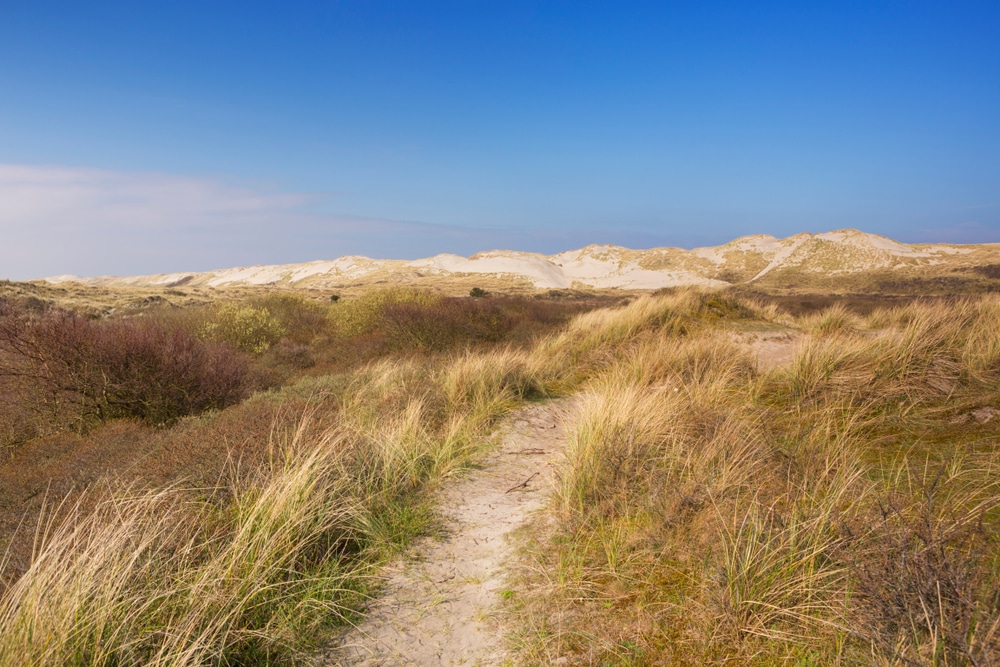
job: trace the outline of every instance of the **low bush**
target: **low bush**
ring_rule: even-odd
[[[484,299],[443,298],[428,304],[421,304],[400,302],[388,304],[382,313],[381,326],[390,346],[395,349],[418,348],[439,351],[470,345],[495,344],[509,342],[523,343],[536,336],[540,327],[546,327],[565,320],[567,307],[555,308],[551,304],[514,297]]]
[[[330,305],[307,299],[299,295],[280,292],[274,292],[248,302],[251,306],[265,309],[278,323],[283,331],[282,337],[299,344],[309,344],[318,336],[324,336],[328,331]]]
[[[294,370],[302,370],[316,366],[316,357],[310,346],[284,338],[271,348],[269,355],[275,364]]]
[[[29,315],[8,305],[0,305],[0,376],[24,409],[44,414],[61,424],[84,428],[89,424],[124,417],[139,418],[151,424],[167,423],[183,416],[232,405],[246,397],[255,386],[250,361],[243,353],[221,344],[201,341],[188,331],[148,318],[93,321],[65,311],[49,311],[40,316]]]
[[[208,340],[227,344],[253,355],[259,355],[267,351],[270,347],[284,336],[286,329],[278,319],[266,308],[238,302],[229,302],[217,307],[211,318],[203,328],[202,335]]]
[[[1000,656],[1000,593],[990,564],[999,546],[995,530],[989,530],[988,514],[998,506],[997,481],[984,485],[974,463],[951,461],[948,465],[911,470],[906,483],[908,494],[894,490],[881,496],[874,508],[850,521],[846,538],[836,551],[857,583],[852,606],[853,627],[884,656],[897,656],[902,664],[990,665]],[[963,490],[954,498],[955,487]]]
[[[340,338],[353,338],[377,335],[384,325],[384,313],[388,307],[406,304],[426,307],[439,301],[442,297],[432,292],[410,289],[393,288],[387,289],[371,290],[352,300],[343,300],[331,308],[329,315],[331,324],[336,336]]]
[[[493,296],[489,299],[445,297],[432,292],[400,289],[370,291],[355,300],[343,301],[330,309],[330,318],[334,336],[331,343],[343,353],[345,347],[365,348],[367,356],[396,352],[415,351],[442,352],[470,347],[503,344],[526,344],[567,321],[574,315],[592,306],[586,303],[563,302],[507,296]]]

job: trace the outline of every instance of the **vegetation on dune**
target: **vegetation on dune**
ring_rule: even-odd
[[[50,310],[37,314],[0,302],[0,376],[10,417],[20,417],[21,427],[45,429],[71,427],[80,430],[118,418],[134,417],[152,424],[168,423],[184,416],[231,405],[247,397],[255,386],[247,358],[230,347],[201,341],[193,333],[167,323],[146,318],[97,321],[66,311]],[[16,423],[6,426],[16,430]]]
[[[315,375],[343,372],[384,356],[444,354],[450,351],[509,344],[524,346],[591,304],[505,296],[481,300],[450,298],[426,291],[387,289],[334,303],[314,301],[286,293],[269,294],[248,300],[179,309],[154,306],[143,311],[98,320],[38,302],[0,301],[0,447],[9,451],[32,439],[69,429],[84,433],[112,420],[133,416],[152,425],[168,424],[186,416],[224,408],[245,399],[251,392],[293,381],[304,373]]]
[[[113,368],[99,341],[125,341],[134,332],[167,331],[200,349],[223,352],[258,376],[272,371],[285,386],[257,394],[242,404],[158,428],[115,419],[108,411],[85,425],[75,422],[92,393],[68,394],[49,427],[73,426],[77,434],[27,439],[0,472],[1,523],[7,547],[0,604],[0,665],[265,664],[297,661],[326,635],[320,630],[342,622],[357,610],[375,580],[373,568],[427,526],[430,515],[425,489],[485,451],[494,422],[517,401],[545,390],[526,353],[509,347],[564,319],[575,306],[499,298],[486,308],[423,294],[405,302],[430,309],[419,317],[389,309],[399,301],[377,296],[323,306],[283,296],[186,312],[150,312],[145,316],[95,321],[61,311],[28,312],[4,305],[5,361],[14,369],[37,361],[14,346],[40,331],[76,336],[74,345],[50,345],[54,360],[71,350],[89,355],[80,366],[104,379]],[[267,351],[238,349],[248,328],[206,329],[224,318],[283,332]],[[314,375],[296,374],[281,354],[300,346],[326,367],[309,366]],[[372,323],[347,333],[337,328],[337,308],[365,310]],[[35,490],[58,474],[87,483],[84,488],[58,487],[48,502]],[[132,345],[119,347],[122,367],[132,374],[148,373]],[[443,331],[428,344],[412,331],[427,332],[434,321],[442,328],[470,321],[469,329]],[[343,345],[362,349],[346,363],[328,357]],[[483,314],[514,326],[484,334]],[[38,408],[35,395],[11,394],[24,408]],[[390,342],[363,340],[381,335],[384,324],[394,322]],[[27,523],[15,516],[18,511],[34,514]],[[150,382],[149,393],[165,390]]]
[[[545,664],[557,657],[570,657],[570,664],[984,665],[1000,660],[1000,578],[996,422],[969,414],[997,402],[997,299],[988,298],[908,305],[857,318],[839,307],[804,319],[796,325],[807,333],[791,365],[764,371],[725,328],[738,323],[729,318],[705,323],[707,296],[689,295],[656,299],[667,318],[640,317],[652,303],[587,314],[591,330],[624,332],[616,348],[629,353],[604,359],[599,372],[586,377],[560,489],[554,501],[555,527],[540,522],[531,532],[514,611],[527,619],[513,642],[524,664]],[[656,324],[651,328],[635,327],[636,318]],[[776,315],[750,307],[751,317]],[[580,337],[576,356],[591,345]]]
[[[420,489],[483,451],[491,424],[527,389],[517,373],[518,361],[499,351],[476,361],[483,375],[474,377],[463,371],[466,357],[440,368],[414,361],[385,361],[359,370],[331,395],[318,400],[336,415],[322,431],[305,425],[287,441],[273,440],[254,470],[227,475],[225,485],[207,489],[172,487],[163,490],[131,488],[104,494],[89,511],[63,511],[45,533],[27,570],[8,588],[0,605],[0,664],[92,665],[97,664],[265,664],[295,660],[324,635],[318,630],[344,620],[372,583],[372,567],[424,528],[428,513]],[[282,402],[292,388],[252,399],[263,406]]]
[[[203,337],[210,340],[227,343],[250,354],[257,355],[263,354],[275,343],[282,338],[286,331],[279,320],[265,307],[230,302],[218,306],[201,332]]]
[[[565,322],[574,314],[586,309],[589,305],[520,297],[456,298],[419,290],[397,288],[371,291],[358,298],[338,304],[330,310],[330,321],[336,336],[345,341],[362,340],[371,345],[380,345],[383,351],[414,350],[444,351],[464,346],[503,343],[527,344],[548,330]]]
[[[9,412],[36,420],[0,475],[0,505],[36,512],[37,539],[12,531],[18,521],[0,518],[10,549],[0,604],[0,665],[290,665],[304,659],[332,626],[352,618],[377,585],[378,566],[431,523],[433,487],[487,450],[495,423],[518,402],[555,393],[578,395],[571,438],[548,516],[525,529],[526,547],[502,598],[511,615],[510,645],[519,664],[591,664],[988,665],[1000,660],[1000,571],[997,404],[1000,400],[1000,299],[985,297],[789,315],[773,303],[725,292],[666,291],[597,310],[592,304],[497,295],[461,299],[396,288],[322,303],[276,293],[242,302],[92,321],[61,311],[5,305],[0,317],[0,365]],[[19,500],[56,474],[52,463],[88,452],[116,452],[79,487],[30,506]],[[789,364],[765,367],[747,340],[767,332],[797,332],[797,351]],[[145,392],[137,406],[182,405],[158,412],[95,406],[131,381]],[[241,372],[231,394],[223,372],[204,378],[195,371],[216,368],[201,359],[220,359]],[[48,380],[58,378],[59,408],[43,418]],[[168,403],[182,380],[195,383],[177,394],[191,403]]]

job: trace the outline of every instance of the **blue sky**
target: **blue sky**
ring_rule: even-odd
[[[131,274],[311,260],[356,253],[377,257],[412,257],[498,248],[552,252],[598,242],[636,247],[713,245],[750,233],[786,234],[853,227],[907,241],[1000,242],[1000,4],[993,2],[670,3],[666,2],[382,2],[374,0],[281,3],[243,2],[64,2],[0,0],[0,276],[20,279],[59,274]]]

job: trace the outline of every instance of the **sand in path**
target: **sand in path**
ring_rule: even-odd
[[[441,494],[441,510],[447,522],[444,540],[424,539],[390,567],[389,579],[381,595],[371,606],[364,620],[341,638],[322,664],[333,667],[478,665],[484,667],[502,664],[503,637],[488,619],[502,592],[505,562],[512,549],[505,537],[528,519],[530,514],[543,506],[552,483],[556,463],[564,451],[566,437],[563,426],[569,409],[569,400],[556,400],[519,409],[512,415],[497,451],[458,481],[445,487]]]

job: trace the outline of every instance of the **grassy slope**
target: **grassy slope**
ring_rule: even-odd
[[[330,376],[321,372],[217,415],[186,420],[163,435],[157,461],[186,441],[194,453],[220,452],[232,430],[263,414],[276,425],[271,435],[248,429],[239,465],[220,463],[214,485],[162,487],[170,475],[100,494],[93,489],[49,526],[29,566],[0,602],[0,665],[277,664],[306,655],[322,627],[353,614],[384,557],[427,524],[427,491],[487,447],[492,426],[505,410],[530,394],[583,391],[584,399],[552,517],[534,527],[512,606],[519,619],[514,645],[523,664],[546,664],[560,656],[575,664],[986,664],[997,657],[996,430],[1000,419],[979,425],[972,411],[997,401],[1000,308],[994,300],[910,305],[860,318],[841,308],[793,322],[811,338],[790,367],[759,373],[752,355],[730,335],[782,320],[777,309],[739,297],[683,291],[638,299],[626,307],[585,312],[557,333],[518,349],[491,347],[426,356],[397,353]],[[339,329],[367,326],[363,308],[336,323]],[[391,322],[415,322],[408,305]],[[311,408],[314,418],[297,430],[298,414]],[[428,332],[419,319],[404,335]]]
[[[279,298],[248,303],[280,320],[288,337],[257,361],[292,379],[284,388],[258,394],[243,404],[155,429],[134,421],[113,421],[79,433],[65,431],[22,443],[0,471],[4,537],[10,539],[23,511],[27,517],[2,568],[8,585],[0,602],[0,665],[269,664],[296,661],[325,635],[319,628],[341,622],[357,608],[376,579],[375,566],[429,524],[428,488],[487,449],[493,424],[513,404],[543,390],[536,369],[521,348],[538,332],[564,321],[579,305],[518,300],[455,301],[413,292],[378,293],[321,308]],[[186,327],[214,316],[213,308],[201,313],[149,314]],[[284,348],[309,361],[289,369],[278,353]],[[235,328],[233,344],[257,343],[255,332]]]
[[[910,305],[859,318],[840,306],[793,323],[809,337],[789,367],[758,372],[752,355],[726,334],[740,318],[774,319],[776,315],[732,302],[706,308],[713,297],[678,296],[636,303],[623,311],[588,314],[592,328],[618,332],[606,355],[575,374],[584,395],[558,493],[553,500],[554,523],[541,520],[529,532],[513,611],[522,621],[513,642],[522,665],[548,664],[558,656],[572,664],[643,665],[675,664],[818,665],[836,664],[933,665],[994,664],[1000,657],[1000,615],[997,450],[998,419],[979,424],[975,410],[998,403],[1000,302],[992,298]]]
[[[318,637],[317,628],[343,618],[369,584],[373,565],[424,526],[426,510],[420,490],[482,451],[495,418],[537,384],[521,357],[512,351],[458,358],[441,369],[404,361],[386,361],[357,371],[347,387],[324,399],[338,414],[334,428],[318,430],[306,424],[289,438],[275,437],[264,460],[249,474],[233,474],[215,489],[139,488],[107,494],[81,511],[63,510],[62,519],[48,530],[28,569],[7,591],[0,606],[0,664],[265,664],[292,659]],[[277,394],[255,400],[282,402],[285,396]]]

